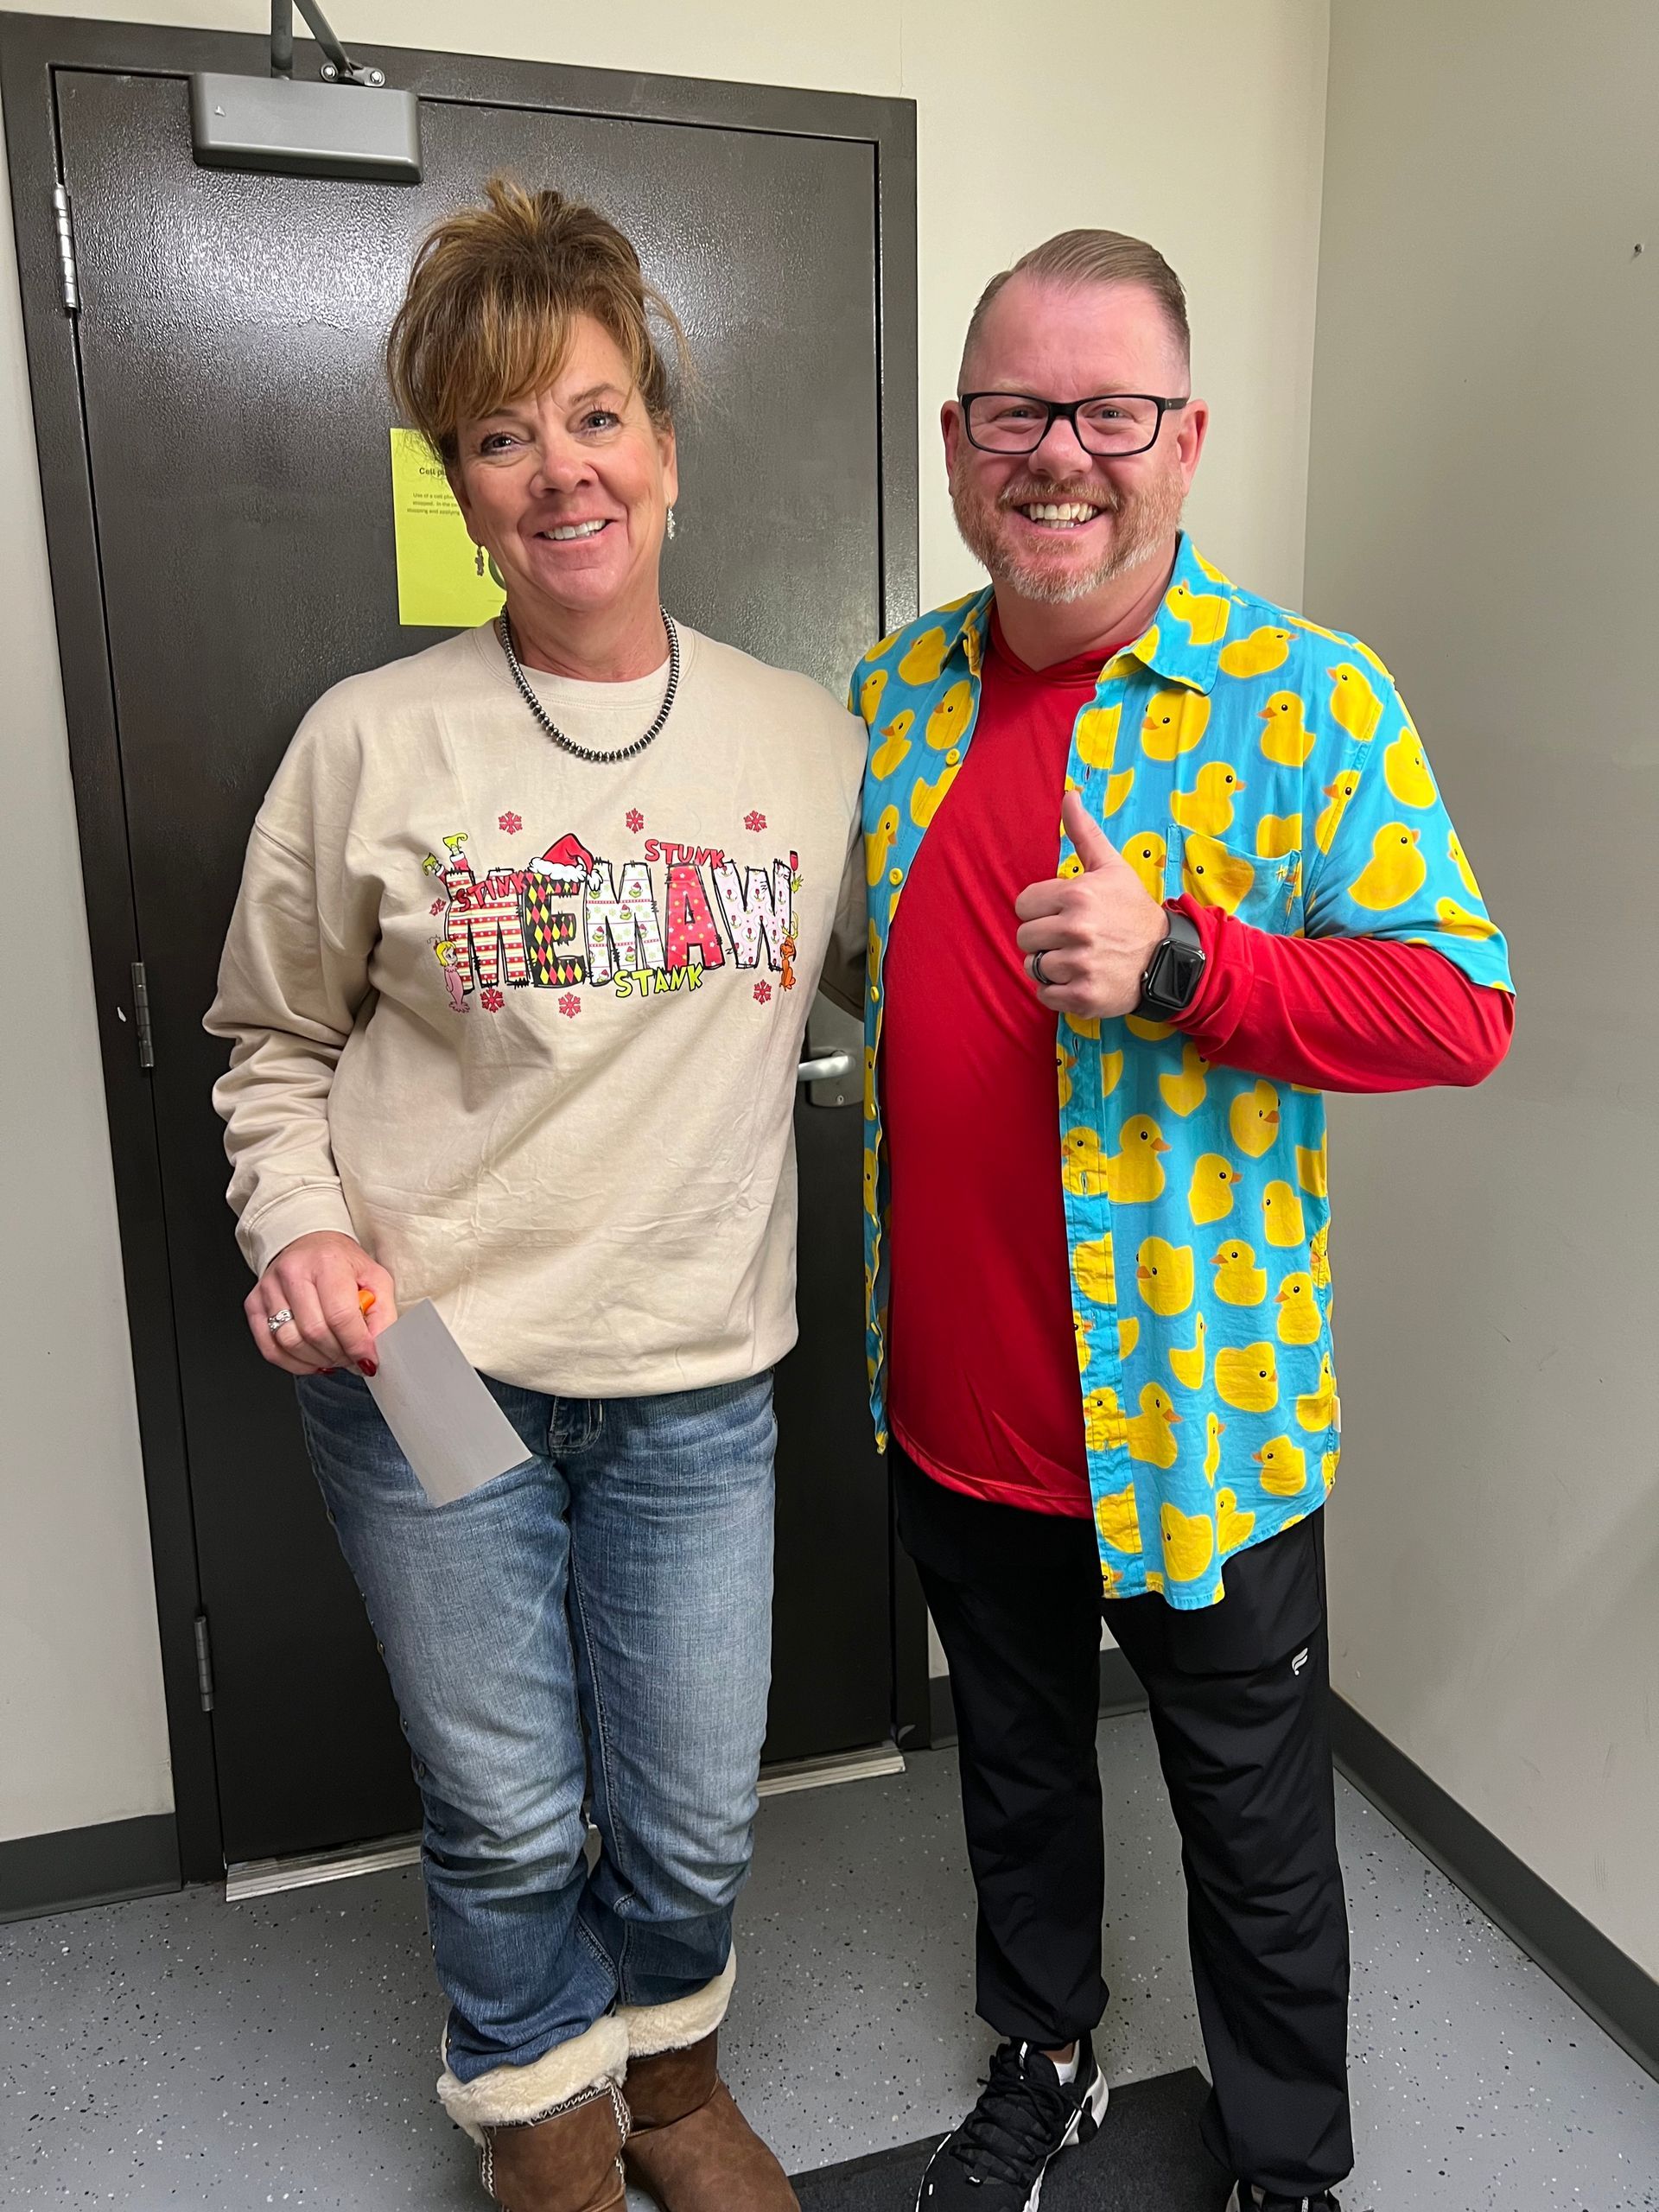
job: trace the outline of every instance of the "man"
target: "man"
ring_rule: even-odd
[[[1512,1016],[1507,959],[1389,675],[1369,649],[1232,586],[1179,531],[1209,416],[1191,391],[1185,295],[1154,249],[1110,232],[1076,232],[1050,241],[990,285],[974,315],[943,434],[958,528],[993,582],[873,648],[852,683],[872,741],[865,817],[870,901],[866,1182],[873,1407],[894,1452],[899,1522],[949,1658],[960,1738],[963,1813],[979,1899],[977,2009],[1004,2038],[980,2101],[935,2152],[918,2202],[930,2212],[1034,2212],[1048,2161],[1096,2133],[1108,2096],[1090,2038],[1103,2012],[1103,1853],[1096,1738],[1101,1613],[1143,1684],[1185,1853],[1194,1987],[1214,2086],[1203,2130],[1243,2212],[1331,2212],[1352,2158],[1345,2072],[1348,1933],[1334,1831],[1321,1513],[1340,1447],[1330,1335],[1325,1091],[1479,1082],[1506,1051]]]

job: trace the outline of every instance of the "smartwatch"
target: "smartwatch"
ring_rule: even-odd
[[[1166,907],[1168,931],[1154,950],[1142,977],[1141,999],[1135,1010],[1138,1016],[1166,1022],[1178,1019],[1191,1005],[1198,990],[1205,966],[1205,957],[1198,928],[1185,912],[1173,906]]]

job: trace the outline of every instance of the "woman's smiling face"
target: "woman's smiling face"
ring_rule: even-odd
[[[667,511],[678,493],[674,434],[652,422],[619,346],[596,319],[576,317],[565,359],[551,385],[459,426],[451,483],[474,540],[492,554],[507,588],[509,606],[523,599],[567,618],[622,613],[635,600],[653,610],[659,600],[658,569]]]

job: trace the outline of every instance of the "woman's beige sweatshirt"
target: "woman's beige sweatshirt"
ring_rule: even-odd
[[[632,760],[588,765],[554,745],[518,695],[488,626],[337,685],[305,717],[257,817],[207,1029],[234,1045],[214,1102],[225,1119],[241,1249],[257,1274],[296,1236],[321,1229],[351,1233],[392,1274],[401,1304],[430,1297],[477,1368],[523,1387],[583,1396],[657,1395],[744,1378],[776,1362],[794,1341],[796,1075],[808,1009],[833,939],[837,973],[856,965],[866,930],[857,801],[865,748],[863,728],[817,685],[683,627],[681,688],[662,734]],[[578,745],[610,751],[639,736],[661,705],[665,672],[601,686],[530,672],[545,711]]]

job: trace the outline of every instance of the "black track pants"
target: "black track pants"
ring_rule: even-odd
[[[1312,2194],[1343,2178],[1353,2163],[1345,2072],[1349,1941],[1334,1821],[1321,1513],[1227,1562],[1225,1601],[1199,1612],[1179,1613],[1155,1595],[1106,1604],[1105,1620],[1147,1692],[1164,1776],[1183,1841],[1193,1980],[1214,2089],[1203,2126],[1210,2150],[1230,2173],[1278,2194]],[[1101,1584],[1091,1524],[976,1501],[934,1483],[894,1447],[900,1536],[915,1562],[949,1662],[959,1738],[963,1820],[978,1897],[977,2005],[998,2032],[1057,2049],[1097,2025],[1107,1999],[1100,1966],[1105,1863],[1096,1747]]]

